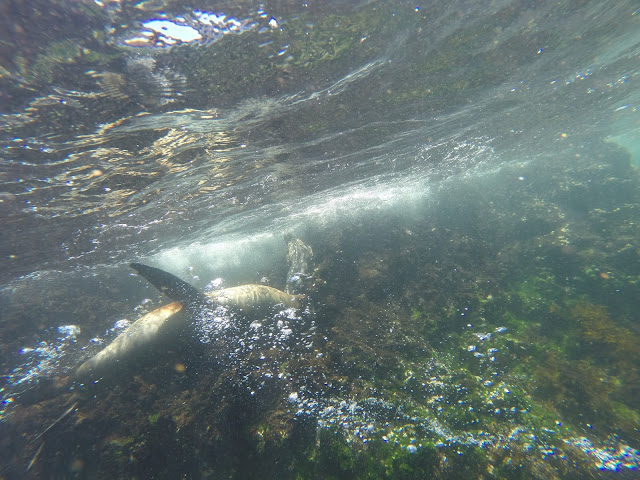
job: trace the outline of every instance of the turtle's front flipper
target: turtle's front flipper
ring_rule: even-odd
[[[136,272],[147,280],[159,290],[170,298],[179,302],[188,307],[194,304],[200,304],[208,301],[203,292],[186,282],[176,276],[157,268],[138,263],[131,263],[130,265]]]

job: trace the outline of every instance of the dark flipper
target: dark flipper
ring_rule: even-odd
[[[149,266],[138,263],[131,263],[130,265],[136,272],[147,280],[163,293],[172,299],[180,302],[186,307],[196,304],[201,304],[208,301],[204,294],[192,285],[169,273],[154,267]]]

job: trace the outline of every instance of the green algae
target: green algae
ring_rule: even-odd
[[[265,358],[278,360],[277,371],[297,387],[317,386],[326,399],[333,396],[356,402],[373,395],[393,404],[403,414],[375,425],[380,430],[361,439],[349,424],[316,428],[317,411],[310,412],[306,427],[294,407],[280,400],[285,390],[257,390],[260,401],[249,400],[243,388],[229,388],[244,372],[204,372],[188,399],[183,387],[165,380],[161,388],[142,389],[130,411],[95,412],[104,424],[113,421],[121,431],[132,432],[126,444],[130,453],[118,461],[136,463],[139,470],[159,451],[172,452],[163,444],[151,449],[150,437],[164,431],[166,444],[197,462],[211,462],[218,476],[239,476],[243,460],[256,470],[278,458],[281,469],[298,478],[467,478],[485,475],[513,478],[558,478],[558,473],[550,474],[533,455],[550,456],[546,448],[591,425],[601,438],[612,432],[637,440],[638,406],[631,386],[638,378],[633,294],[623,307],[602,304],[611,291],[629,289],[638,278],[623,268],[626,261],[637,259],[637,248],[618,245],[608,255],[597,241],[572,256],[572,262],[553,262],[571,255],[571,243],[594,234],[580,229],[579,221],[568,239],[562,236],[563,225],[544,215],[537,199],[508,193],[509,202],[522,202],[522,209],[537,220],[530,237],[511,244],[496,232],[432,227],[439,219],[429,218],[407,239],[396,227],[386,239],[379,232],[353,228],[335,234],[338,240],[318,256],[317,282],[324,281],[314,298],[328,307],[319,313],[327,340],[312,352],[265,352]],[[368,43],[389,12],[362,12],[349,16],[329,15],[309,28],[303,16],[289,21],[278,35],[282,43],[290,42],[290,58],[263,63],[264,50],[232,48],[236,38],[221,39],[219,54],[203,49],[186,53],[195,66],[190,73],[193,83],[212,96],[254,91],[263,82],[294,82],[297,75],[351,59],[366,60]],[[419,66],[425,74],[456,70],[455,56],[479,41],[486,41],[493,36],[490,30],[448,38],[449,47]],[[388,96],[400,101],[437,93],[453,95],[471,87],[465,80],[403,89]],[[628,227],[605,219],[612,210],[596,211],[580,205],[607,241],[635,233]],[[51,51],[60,64],[77,61],[79,51],[55,44]],[[182,399],[168,403],[150,415],[148,406],[157,397]],[[349,238],[374,238],[341,257],[336,252],[349,251]],[[581,179],[568,173],[567,192],[582,190]],[[309,131],[322,131],[329,124],[325,118],[306,125]],[[497,244],[484,261],[478,258],[483,243]],[[257,361],[254,374],[259,386],[265,367]],[[416,269],[383,269],[379,264],[410,265]],[[511,432],[520,428],[530,437],[520,442]],[[45,78],[54,70],[44,62],[38,69]],[[486,278],[502,282],[497,289],[486,287]],[[242,38],[251,46],[258,43],[251,33]],[[587,191],[580,199],[604,198]],[[501,206],[505,213],[518,208],[511,203]],[[486,442],[483,448],[463,442]],[[520,252],[536,252],[529,259]],[[114,404],[125,399],[112,396]],[[83,408],[99,410],[99,404]],[[588,411],[599,413],[585,418]]]
[[[14,58],[14,62],[17,67],[17,72],[25,83],[32,85],[44,85],[56,82],[65,82],[72,69],[79,68],[96,68],[103,67],[121,58],[123,53],[117,50],[103,48],[101,50],[79,43],[77,39],[66,39],[49,43],[44,47],[42,52],[31,58],[26,58],[18,55]]]
[[[160,419],[160,415],[159,413],[149,414],[148,419],[149,423],[152,425],[158,422],[159,417]]]
[[[521,347],[526,345],[526,354],[520,356],[517,373],[532,378],[536,387],[530,394],[555,409],[555,418],[564,418],[578,425],[588,423],[606,431],[614,432],[619,430],[633,437],[633,429],[637,427],[637,414],[634,408],[614,402],[614,398],[630,398],[628,393],[629,379],[637,378],[637,369],[639,356],[638,337],[628,328],[621,325],[623,321],[614,322],[605,306],[591,303],[581,296],[567,296],[563,287],[556,282],[552,275],[535,276],[517,284],[510,298],[503,318],[516,337],[526,334],[530,337],[528,342],[520,342]],[[599,412],[584,420],[584,409]],[[534,408],[528,417],[539,417],[540,408]]]
[[[614,322],[605,306],[593,304],[587,301],[581,301],[572,307],[570,315],[573,321],[578,323],[583,340],[589,343],[600,352],[600,355],[622,361],[625,369],[637,364],[640,359],[640,336],[636,335],[628,328],[623,327],[620,321]]]
[[[208,427],[197,434],[211,455],[229,457],[229,461],[217,463],[217,471],[236,477],[240,468],[230,459],[245,458],[247,472],[278,457],[278,469],[286,469],[295,478],[466,478],[483,474],[490,478],[571,478],[592,472],[588,455],[570,446],[576,435],[637,437],[638,408],[630,403],[630,373],[634,373],[634,333],[625,317],[617,320],[610,308],[591,301],[587,293],[568,290],[553,268],[530,268],[516,281],[506,282],[500,290],[478,287],[460,288],[457,300],[446,295],[426,297],[437,274],[424,280],[414,277],[405,284],[407,303],[388,303],[375,293],[381,276],[362,266],[351,271],[340,270],[331,262],[351,263],[329,258],[317,272],[318,290],[331,299],[323,318],[328,341],[317,348],[324,355],[312,360],[303,355],[284,355],[277,371],[294,382],[311,371],[315,379],[306,384],[327,391],[320,396],[347,398],[355,405],[368,397],[389,403],[385,413],[350,414],[350,421],[368,419],[357,427],[336,423],[329,427],[320,410],[311,410],[307,419],[284,401],[277,401],[239,422],[234,419],[236,437],[226,433],[224,421],[207,415]],[[219,402],[215,388],[209,392],[193,390],[188,400],[194,413]],[[179,431],[192,435],[199,415],[185,420]],[[231,405],[222,405],[215,413],[228,421],[236,411]],[[469,273],[469,285],[487,285],[481,275]],[[178,434],[180,448],[191,449],[189,437]],[[386,254],[382,248],[367,265],[377,265]],[[337,272],[342,272],[344,280],[323,281]],[[140,445],[148,433],[139,431]],[[460,259],[465,247],[455,253]],[[278,358],[277,351],[266,354]]]
[[[635,338],[629,319],[592,300],[587,293],[568,290],[554,269],[530,267],[521,275],[512,274],[499,290],[488,286],[495,274],[456,267],[465,280],[457,284],[456,296],[433,284],[446,277],[450,264],[435,271],[428,256],[415,272],[430,271],[430,276],[412,275],[397,291],[403,292],[402,303],[380,294],[380,278],[389,273],[371,265],[392,264],[386,245],[367,252],[371,258],[350,270],[351,258],[336,258],[334,250],[323,260],[321,248],[313,248],[323,267],[316,270],[317,291],[330,301],[318,312],[326,342],[318,339],[312,356],[305,349],[283,352],[272,349],[263,351],[264,359],[245,370],[235,367],[222,374],[215,370],[203,374],[188,391],[157,374],[146,373],[147,381],[137,380],[137,407],[126,413],[108,412],[120,429],[133,439],[110,457],[125,472],[145,467],[161,476],[172,470],[166,465],[150,466],[148,459],[159,452],[205,462],[219,475],[238,477],[260,469],[264,474],[287,471],[294,478],[466,478],[485,475],[496,478],[571,478],[570,464],[581,474],[590,475],[589,457],[570,445],[576,435],[637,437],[638,407],[631,402]],[[332,417],[322,416],[328,405],[307,407],[316,400],[343,398],[351,404]],[[474,258],[474,244],[459,242],[453,259]],[[260,387],[266,369],[262,361],[285,380]],[[316,392],[302,406],[287,399],[287,392]],[[158,394],[176,401],[154,403]],[[245,375],[249,380],[241,387],[232,385]],[[154,405],[151,416],[142,406]],[[247,392],[249,387],[257,393],[255,398]]]

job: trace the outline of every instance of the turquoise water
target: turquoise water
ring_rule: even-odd
[[[0,165],[0,327],[3,406],[0,415],[1,475],[94,478],[468,478],[633,478],[639,467],[638,340],[639,191],[638,166],[640,15],[634,2],[457,2],[197,3],[187,7],[180,2],[51,2],[7,6],[0,58]],[[306,296],[304,307],[251,313],[238,305],[184,308],[179,336],[154,337],[135,357],[91,380],[75,378],[77,366],[106,347],[139,318],[171,301],[127,267],[131,261],[152,264],[205,291],[255,283]]]

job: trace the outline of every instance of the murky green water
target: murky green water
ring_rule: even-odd
[[[457,2],[197,3],[187,7],[180,2],[40,2],[2,6],[6,24],[0,39],[1,132],[0,177],[0,361],[3,377],[0,422],[1,477],[78,478],[635,478],[639,467],[639,188],[638,165],[640,15],[634,2]],[[287,294],[255,289],[228,304],[202,295],[162,294],[128,267],[129,262],[152,264],[211,294],[239,285],[271,286]],[[119,334],[134,338],[135,350],[121,351],[101,373],[80,377],[78,366],[110,345]],[[139,343],[140,319],[160,318],[172,299],[182,303]],[[281,300],[294,293],[305,297],[292,307]],[[260,297],[260,310],[246,308]]]

